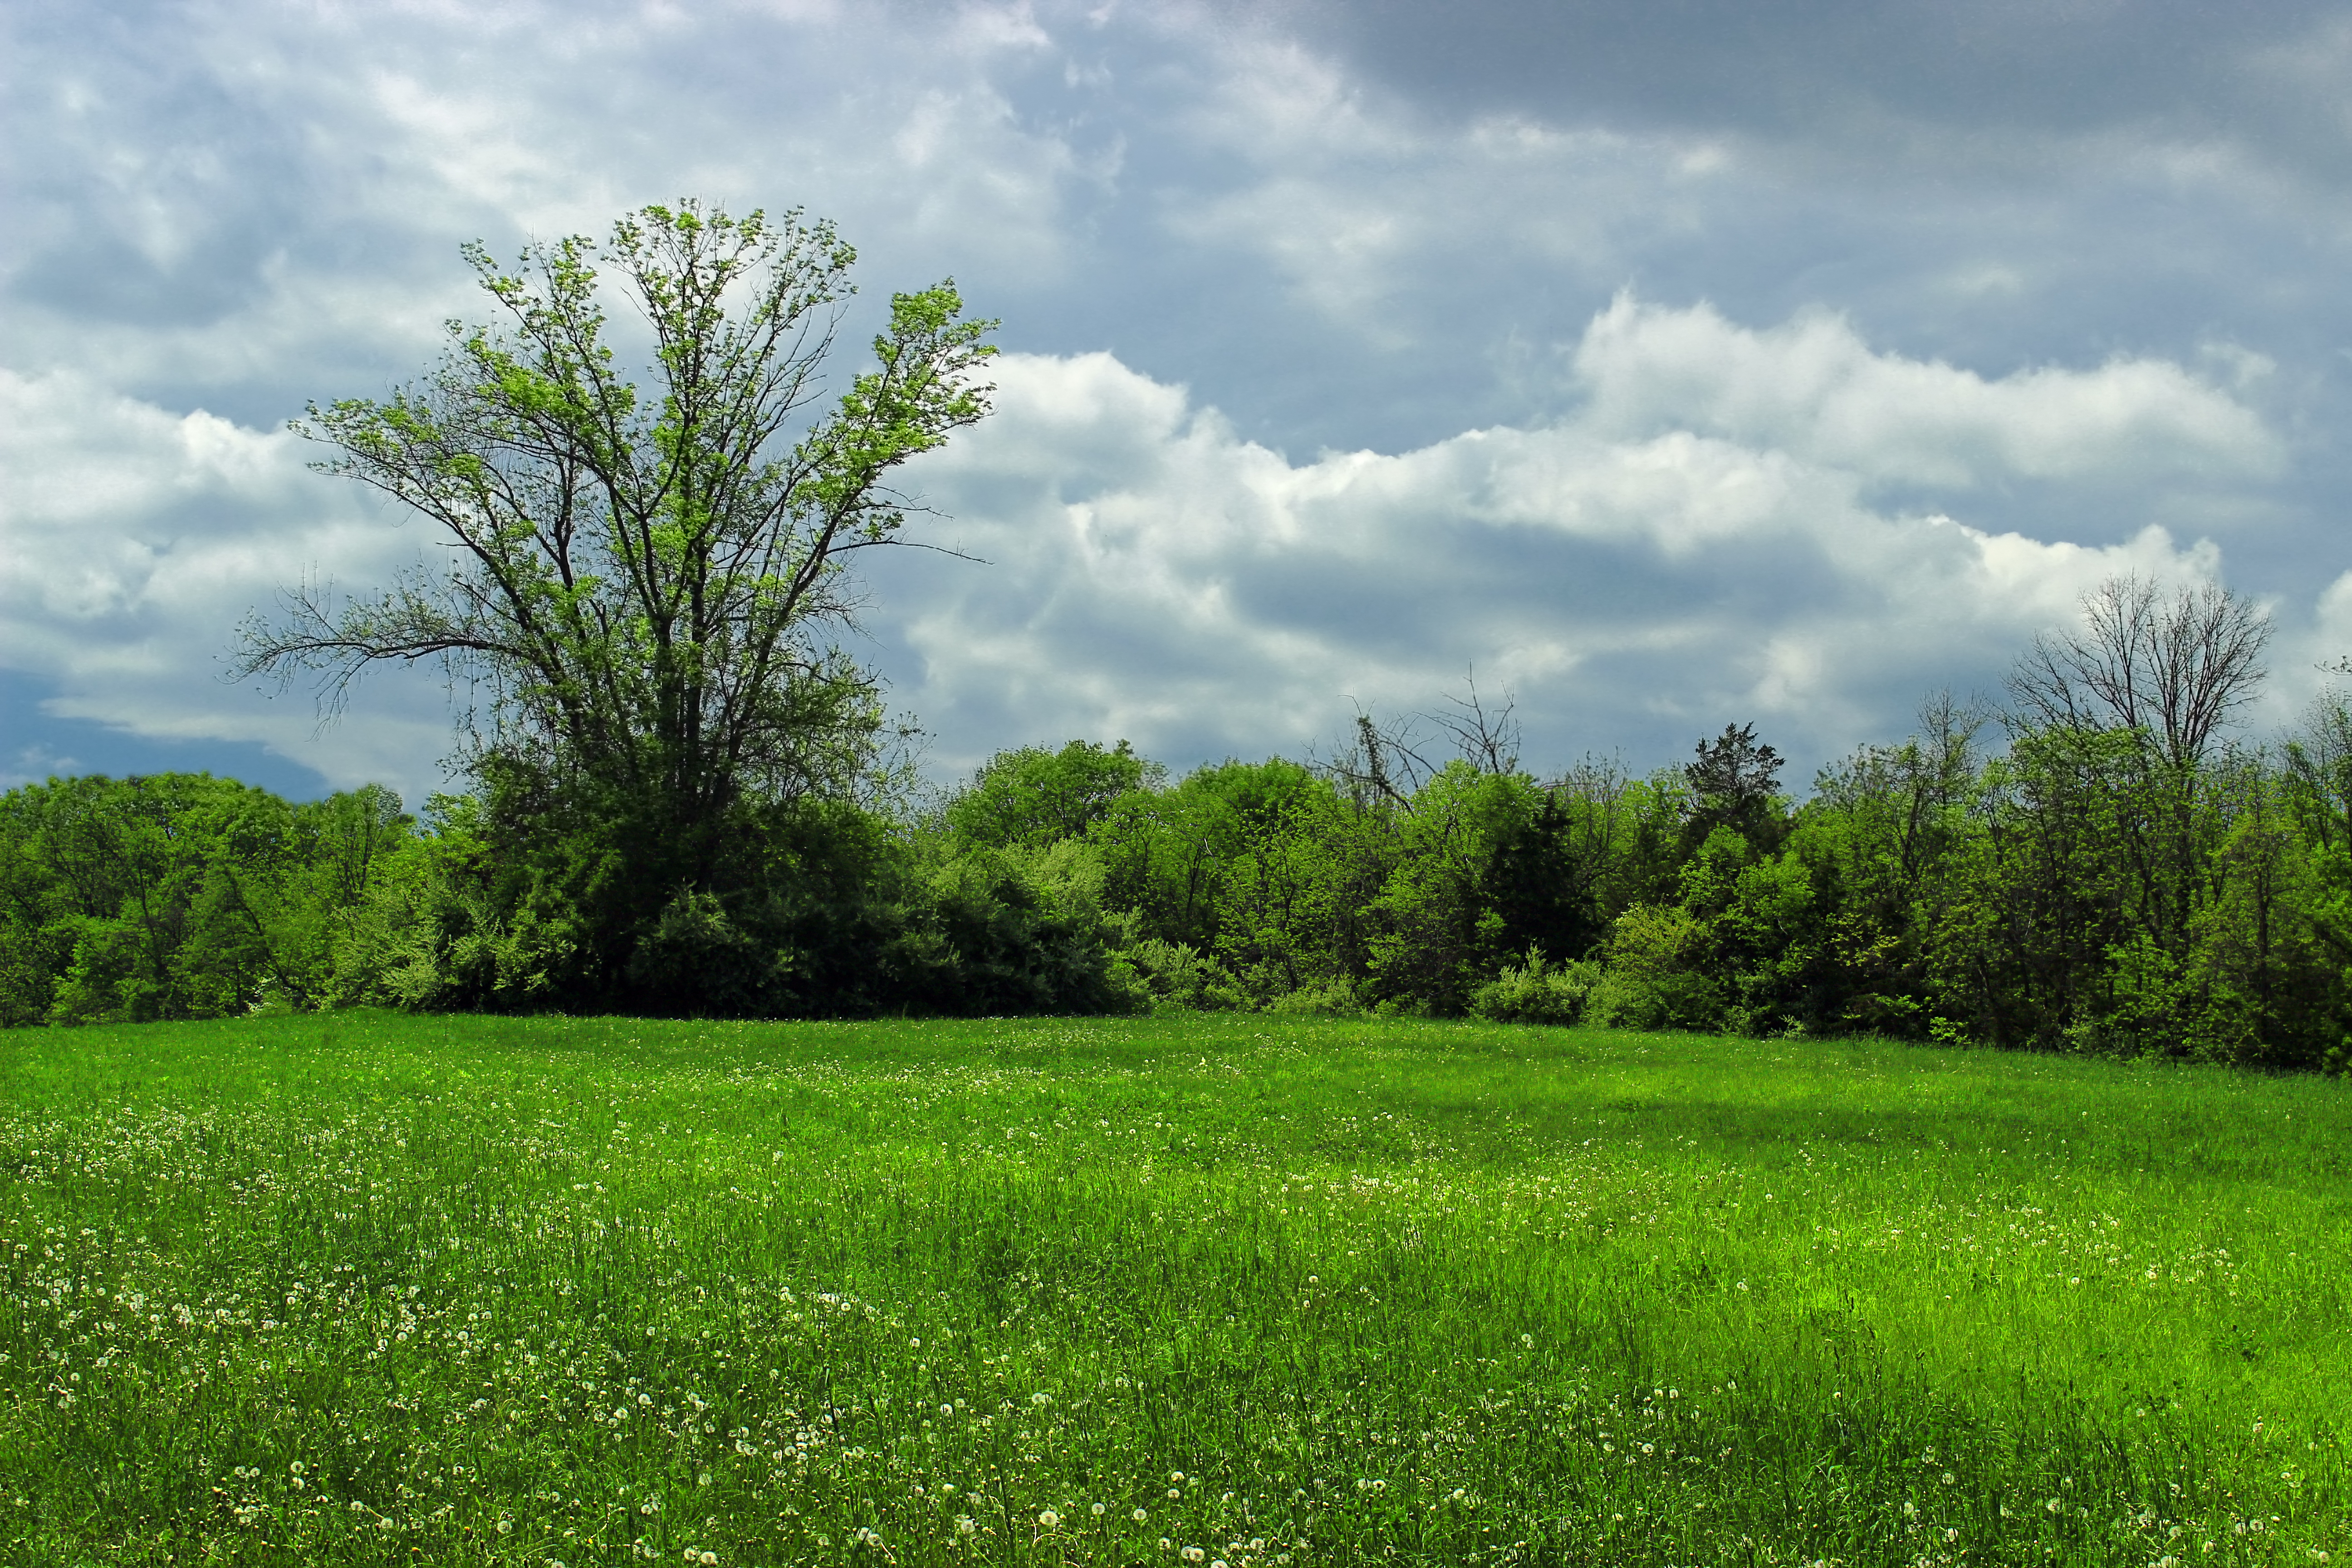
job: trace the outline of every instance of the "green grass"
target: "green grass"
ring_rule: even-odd
[[[2352,1552],[2352,1095],[2342,1083],[1845,1042],[1759,1042],[1437,1025],[1232,1018],[775,1026],[357,1016],[0,1036],[0,1557],[10,1563],[2306,1563]]]

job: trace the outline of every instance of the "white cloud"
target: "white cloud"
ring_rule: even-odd
[[[270,703],[218,680],[239,620],[305,574],[360,584],[379,584],[415,555],[418,534],[390,528],[378,510],[303,469],[300,445],[291,435],[252,431],[201,410],[176,416],[65,372],[29,377],[0,369],[0,665],[54,683],[48,710],[159,737],[260,742],[344,784],[383,779],[416,795],[439,780],[432,762],[449,748],[441,704],[398,681],[381,682],[391,700],[320,740],[311,702],[299,695]]]
[[[1023,7],[962,6],[946,25],[878,14],[855,26],[793,15],[526,4],[482,13],[424,8],[383,15],[331,7],[249,16],[235,5],[171,12],[123,50],[29,38],[8,74],[39,111],[16,115],[11,157],[17,191],[5,248],[13,300],[9,363],[24,371],[69,364],[176,397],[259,381],[299,405],[305,369],[357,363],[410,374],[431,353],[445,318],[480,314],[457,243],[480,237],[503,258],[527,239],[603,231],[615,215],[642,203],[697,194],[735,208],[797,205],[839,221],[846,236],[886,262],[892,288],[1003,270],[1042,286],[1068,267],[1070,195],[1098,190],[1118,172],[1117,137],[1023,112],[993,79],[1043,49],[1046,37]]]
[[[925,671],[901,695],[942,724],[944,760],[958,766],[1000,743],[1122,733],[1149,747],[1290,748],[1329,731],[1348,701],[1421,704],[1469,665],[1518,688],[1531,731],[1558,755],[1587,735],[1763,719],[1800,752],[1826,755],[1874,734],[1895,705],[1944,682],[1991,684],[2034,631],[2072,617],[2080,594],[2118,571],[2193,582],[2219,575],[2219,550],[2149,527],[2097,547],[1872,505],[1871,487],[1889,476],[1968,486],[2017,479],[2112,479],[2147,463],[2235,472],[2276,462],[2275,446],[2253,416],[2171,365],[2142,363],[1987,380],[1873,353],[1844,324],[1811,316],[1764,332],[1736,328],[1705,307],[1676,312],[1622,301],[1594,321],[1578,362],[1593,393],[1585,408],[1556,426],[1475,429],[1402,454],[1330,453],[1297,464],[1236,434],[1216,412],[1103,354],[1004,360],[998,415],[923,470],[928,489],[992,571],[894,573],[887,601]]]
[[[1998,478],[2079,479],[2097,476],[2207,476],[2231,480],[2270,476],[2284,464],[2283,446],[2251,410],[2174,364],[2150,359],[2118,359],[2089,372],[2044,367],[1992,381],[1955,366],[1874,353],[1846,320],[1813,310],[1765,331],[1735,326],[1711,308],[1664,310],[1622,294],[1589,328],[1575,355],[1576,374],[1591,393],[1592,423],[1612,434],[1684,427],[1774,450],[1874,481],[1966,489]]]
[[[1697,135],[1632,135],[1601,127],[1564,128],[1517,115],[1483,115],[1457,124],[1431,118],[1394,97],[1379,95],[1295,42],[1246,30],[1223,42],[1213,87],[1188,119],[1191,134],[1244,166],[1244,177],[1210,192],[1188,193],[1170,204],[1169,226],[1188,243],[1257,256],[1272,266],[1300,298],[1334,323],[1391,350],[1412,344],[1426,329],[1424,291],[1489,274],[1504,259],[1546,270],[1601,271],[1620,265],[1633,237],[1696,226],[1700,201],[1736,163],[1723,142]]]
[[[1874,506],[1870,487],[1889,475],[1991,486],[2022,473],[2095,479],[2142,461],[2158,437],[2212,467],[2273,462],[2259,421],[2170,365],[1984,379],[1872,353],[1844,324],[1812,317],[1759,332],[1702,307],[1678,312],[1622,301],[1594,321],[1576,360],[1592,395],[1581,411],[1553,426],[1475,429],[1402,453],[1335,452],[1297,462],[1237,433],[1217,411],[1104,353],[1003,358],[996,416],[923,464],[917,481],[951,521],[939,536],[994,563],[984,569],[906,557],[883,575],[874,623],[907,703],[940,729],[944,767],[1024,741],[1122,734],[1174,757],[1294,748],[1329,733],[1349,703],[1422,705],[1468,666],[1519,692],[1533,740],[1557,761],[1594,735],[1672,734],[1754,717],[1799,754],[1829,754],[1879,731],[1890,706],[1944,681],[1992,679],[2034,630],[2069,617],[2078,594],[2123,569],[2185,581],[2216,577],[2219,552],[2150,529],[2097,547]],[[383,776],[416,794],[446,741],[444,718],[415,687],[312,743],[307,704],[263,704],[212,679],[236,618],[306,571],[380,583],[424,542],[357,495],[302,470],[302,443],[195,411],[180,416],[64,374],[0,376],[0,460],[8,477],[0,542],[15,567],[0,590],[0,663],[58,681],[58,710],[163,734],[263,740],[346,783]],[[2040,438],[2050,428],[2074,434],[2063,466]],[[2340,584],[2321,610],[2332,626],[2352,597]]]

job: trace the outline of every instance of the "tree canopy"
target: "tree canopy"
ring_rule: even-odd
[[[869,759],[883,721],[874,682],[835,642],[856,606],[852,552],[907,541],[908,504],[887,486],[892,471],[988,412],[986,321],[966,321],[952,282],[895,296],[868,367],[818,409],[856,254],[828,222],[739,217],[690,200],[625,216],[602,245],[578,236],[528,248],[510,271],[477,244],[463,251],[500,314],[497,325],[450,324],[451,345],[437,371],[386,397],[314,405],[295,428],[338,449],[320,468],[371,485],[437,525],[446,568],[417,571],[379,595],[341,599],[318,584],[288,592],[281,617],[247,623],[239,668],[246,674],[320,672],[331,701],[371,663],[436,658],[488,691],[491,720],[467,737],[463,760],[487,783],[522,792],[604,797],[685,852],[674,873],[702,885],[720,852],[713,829],[739,805],[845,792]],[[605,302],[615,292],[634,310],[649,353],[643,384],[624,375]]]

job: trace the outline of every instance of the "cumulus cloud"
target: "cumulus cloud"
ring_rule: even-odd
[[[1533,742],[1556,762],[1601,741],[1677,751],[1685,732],[1757,718],[1795,753],[1819,759],[1880,732],[1890,713],[1931,686],[1990,682],[2033,631],[2068,618],[2079,594],[2119,570],[2192,582],[2219,575],[2219,551],[2148,526],[2104,547],[2032,537],[1942,510],[1899,510],[1873,499],[1888,477],[1973,490],[2024,473],[2088,483],[2142,474],[2260,472],[2278,459],[2274,440],[2249,411],[2174,365],[2142,363],[1986,379],[1872,351],[1845,323],[1813,315],[1761,331],[1735,325],[1706,305],[1675,310],[1622,298],[1597,317],[1570,356],[1587,395],[1573,415],[1546,426],[1479,427],[1402,452],[1340,451],[1297,461],[1238,432],[1218,410],[1105,353],[1000,360],[998,413],[915,472],[926,500],[953,520],[938,537],[992,563],[978,569],[917,556],[882,574],[870,626],[901,699],[938,731],[940,765],[956,769],[1006,743],[1121,734],[1177,761],[1309,744],[1335,731],[1351,704],[1423,706],[1466,668],[1518,692]],[[446,715],[415,686],[317,741],[299,700],[257,705],[211,679],[236,617],[306,573],[380,583],[425,543],[420,531],[302,468],[300,442],[197,412],[179,416],[58,372],[0,377],[1,465],[21,476],[0,515],[0,544],[20,566],[0,591],[0,663],[55,676],[58,710],[164,734],[261,739],[346,783],[388,776],[415,794],[446,742]]]
[[[1419,345],[1450,309],[1443,295],[1494,273],[1497,260],[1603,272],[1661,234],[1694,230],[1727,163],[1721,142],[1700,135],[1629,134],[1601,127],[1565,128],[1524,116],[1489,114],[1458,125],[1432,118],[1289,38],[1249,28],[1221,41],[1214,84],[1185,117],[1192,135],[1235,161],[1244,176],[1208,191],[1185,191],[1171,205],[1170,226],[1190,241],[1260,256],[1302,300],[1349,330],[1393,351]]]
[[[2210,6],[2147,0],[1952,5],[1784,4],[1767,8],[1725,0],[1676,5],[1533,5],[1521,0],[1461,0],[1443,8],[1377,4],[1301,6],[1303,33],[1360,74],[1416,102],[1457,111],[1490,111],[1497,103],[1572,122],[1587,117],[1643,127],[1708,130],[1842,165],[1850,176],[1953,174],[2105,141],[2237,152],[2242,163],[2285,168],[2339,185],[2348,172],[2340,131],[2347,24],[2340,0],[2277,0],[2262,5]]]
[[[2170,362],[2122,357],[2088,372],[2046,366],[1993,380],[1952,365],[1874,353],[1847,320],[1817,308],[1764,331],[1737,327],[1707,305],[1682,310],[1645,306],[1626,293],[1591,323],[1574,355],[1575,373],[1591,395],[1591,421],[1620,435],[1679,426],[1769,449],[1870,480],[1964,489],[1995,479],[2204,478],[2235,480],[2272,477],[2284,463],[2284,446],[2252,411]]]
[[[1411,706],[1472,666],[1517,690],[1531,730],[1559,758],[1595,737],[1660,736],[1740,718],[1765,719],[1801,752],[1820,757],[1869,737],[1906,700],[1944,682],[1991,681],[2034,631],[2069,618],[2080,594],[2118,571],[2188,583],[2219,574],[2218,549],[2147,526],[2104,547],[2031,537],[1938,511],[1890,511],[1871,500],[1888,476],[1968,489],[2022,475],[2112,480],[2187,469],[2240,475],[2277,462],[2276,443],[2249,412],[2175,366],[2140,363],[1987,379],[1871,352],[1843,322],[1811,317],[1760,332],[1733,326],[1706,306],[1675,311],[1622,300],[1594,321],[1574,358],[1591,395],[1576,415],[1543,427],[1483,427],[1402,453],[1332,452],[1298,463],[1240,435],[1214,410],[1105,354],[1006,360],[996,418],[925,469],[925,481],[992,572],[902,576],[903,635],[925,672],[905,693],[920,710],[954,715],[946,739],[954,762],[1003,741],[1118,733],[1175,752],[1287,747],[1328,732],[1355,700]]]
[[[1043,36],[1013,7],[966,6],[945,26],[926,16],[879,16],[864,27],[782,7],[716,8],[692,17],[660,6],[520,5],[483,11],[310,9],[256,16],[240,7],[155,7],[110,26],[94,16],[20,36],[8,75],[20,102],[9,144],[16,223],[5,239],[16,364],[76,363],[166,400],[286,395],[289,374],[402,375],[430,353],[443,319],[478,310],[455,247],[478,237],[504,257],[530,239],[603,230],[615,215],[641,203],[698,193],[734,206],[800,205],[834,217],[909,287],[952,269],[1050,280],[1066,268],[1067,195],[1110,176],[1111,151],[1014,107],[994,79],[1036,54]]]
[[[390,527],[377,510],[305,470],[298,441],[287,433],[254,431],[201,410],[177,416],[62,371],[32,377],[0,370],[0,666],[48,679],[55,689],[47,711],[167,739],[260,741],[343,786],[382,778],[417,795],[439,781],[431,761],[448,750],[448,722],[439,700],[394,680],[363,718],[322,737],[308,700],[263,703],[223,687],[218,678],[238,622],[281,586],[308,575],[362,584],[381,583],[417,554],[417,534]],[[19,773],[37,764],[35,746],[16,761]]]

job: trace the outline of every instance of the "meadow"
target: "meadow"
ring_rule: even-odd
[[[1903,1046],[1265,1016],[784,1025],[350,1014],[0,1035],[0,1557],[12,1563],[1121,1563],[1205,1568],[1357,1563],[1695,1564],[2305,1563],[2352,1557],[2352,1094],[2345,1081]]]

